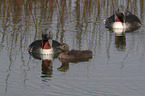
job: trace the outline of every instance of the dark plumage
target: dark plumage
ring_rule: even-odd
[[[42,47],[42,40],[36,40],[30,44],[28,48],[28,51],[30,54],[31,55],[35,58],[37,59],[41,59],[41,58],[40,54],[41,56],[40,50]],[[52,42],[52,47],[54,51],[54,57],[57,57],[59,54],[60,52],[61,54],[61,50],[57,47],[61,45],[60,43],[54,40]]]
[[[41,59],[41,49],[49,49],[53,48],[54,56],[55,57],[56,57],[60,54],[58,53],[61,53],[61,49],[58,48],[58,46],[62,45],[58,42],[54,40],[52,40],[52,35],[51,31],[50,33],[48,29],[44,29],[44,31],[42,33],[42,40],[36,40],[29,45],[28,50],[28,51],[30,54],[31,55],[35,58],[37,59]],[[50,41],[52,42],[49,42]]]
[[[118,10],[114,13],[116,14],[114,14],[108,18],[106,19],[105,20],[105,27],[111,30],[113,29],[113,26],[114,22],[118,22],[125,23],[126,24],[126,28],[125,31],[133,31],[138,29],[139,27],[140,29],[141,23],[141,22],[139,18],[135,15],[128,11],[124,9],[124,6],[119,6]]]

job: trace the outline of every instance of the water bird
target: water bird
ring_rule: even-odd
[[[118,10],[116,10],[115,14],[114,14],[108,18],[104,20],[105,26],[107,28],[111,30],[121,29],[119,30],[122,30],[118,32],[120,32],[122,31],[123,32],[128,32],[136,30],[139,28],[140,28],[141,24],[141,20],[135,15],[127,10],[126,11],[123,5],[120,5],[118,8]]]
[[[62,45],[58,42],[54,40],[52,40],[52,36],[53,38],[52,33],[53,32],[49,32],[51,31],[47,29],[49,28],[45,28],[42,32],[42,39],[40,40],[36,40],[29,45],[28,50],[31,56],[32,55],[34,58],[39,59],[43,59],[48,57],[48,59],[50,55],[50,59],[53,54],[55,58],[56,57],[57,57],[60,52],[61,54],[61,49],[58,48],[58,46]]]
[[[69,46],[65,43],[64,43],[60,46],[59,47],[62,51],[63,52],[59,54],[58,58],[64,59],[68,59],[70,61],[79,61],[77,62],[84,60],[88,60],[92,58],[92,51],[88,50],[70,50],[69,52]]]

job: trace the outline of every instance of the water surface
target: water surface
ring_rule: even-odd
[[[123,0],[112,2],[105,0],[101,1],[101,0],[88,1],[80,0],[73,1],[69,0],[63,1],[51,0],[53,1],[45,0],[44,2],[40,1],[34,1],[30,0],[26,1],[17,0],[17,2],[4,0],[5,1],[0,1],[0,25],[0,62],[0,96],[56,96],[60,95],[67,96],[135,96],[143,96],[145,93],[145,48],[145,28],[144,1],[128,0]],[[54,58],[51,63],[45,66],[43,61],[35,58],[30,55],[27,50],[28,47],[34,40],[41,39],[41,33],[44,28],[49,28],[53,33],[53,38],[58,41],[62,43],[67,43],[70,47],[70,49],[86,50],[87,48],[93,52],[93,58],[88,61],[82,62],[73,63],[69,62],[65,63],[60,62],[59,58]],[[113,14],[116,6],[122,4],[129,10],[138,16],[142,20],[142,25],[140,29],[133,32],[127,33],[123,36],[115,36],[115,33],[109,31],[104,25],[103,20]]]

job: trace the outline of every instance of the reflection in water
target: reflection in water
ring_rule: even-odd
[[[92,58],[80,60],[75,60],[63,59],[59,58],[59,60],[62,64],[57,70],[64,72],[68,71],[69,67],[69,63],[73,63],[86,62],[90,62],[88,61]]]
[[[114,27],[113,31],[115,34],[115,43],[116,47],[118,50],[119,51],[125,51],[126,47],[126,43],[125,32],[124,28],[119,28],[121,29],[115,28]]]
[[[125,33],[121,34],[123,35],[115,35],[115,43],[116,47],[118,50],[119,51],[125,51],[126,47],[126,42]]]
[[[52,54],[48,54],[46,55],[42,54],[41,56],[42,62],[42,72],[43,76],[41,77],[51,77],[52,75],[53,69],[52,71],[52,66],[53,60],[52,62],[53,58],[53,55]]]
[[[26,81],[27,80],[31,80],[32,74],[33,74],[32,68],[31,60],[28,55],[27,50],[28,47],[31,42],[37,39],[40,39],[42,29],[48,27],[54,32],[55,40],[63,42],[64,40],[69,44],[74,46],[80,49],[88,46],[96,53],[101,56],[104,51],[104,44],[108,45],[108,50],[111,46],[111,39],[105,39],[110,37],[104,34],[109,34],[105,30],[102,24],[102,20],[114,13],[114,6],[119,6],[119,0],[88,0],[73,0],[44,0],[44,3],[40,0],[0,0],[0,25],[1,23],[0,30],[0,55],[5,55],[5,59],[7,64],[2,65],[1,72],[5,72],[7,74],[1,75],[1,82],[3,82],[2,78],[5,78],[5,95],[10,94],[10,90],[14,92],[11,85],[12,83],[15,88],[13,88],[17,90],[17,86],[23,85],[18,83],[14,81],[22,82],[18,80]],[[127,9],[141,17],[141,20],[144,21],[144,0],[120,0],[123,4],[127,6]],[[45,59],[42,62],[42,74],[45,76],[52,76],[53,72],[52,65],[53,61]],[[122,50],[126,50],[126,40],[125,36],[120,36],[116,35],[115,40],[115,44],[117,49]],[[144,42],[144,35],[142,38],[137,40],[132,37],[132,41],[130,45],[132,50],[130,51],[137,51],[132,48],[135,48],[137,42],[141,47],[145,45],[139,42]],[[62,66],[57,69],[66,72],[69,68],[69,61],[62,61]],[[23,78],[19,79],[14,77],[19,73],[20,75],[22,70],[24,73]],[[23,86],[19,89],[22,91],[28,92],[27,89],[23,90]],[[35,57],[41,60],[40,54]],[[107,54],[111,55],[111,51],[107,50]],[[70,36],[66,36],[66,33],[70,34],[74,34]],[[26,82],[25,86],[27,86],[29,82]],[[144,57],[144,51],[141,56]],[[33,88],[37,90],[37,88],[33,86]],[[133,52],[128,51],[128,54]],[[40,79],[35,77],[34,77],[34,79]],[[28,64],[27,61],[31,61]],[[30,75],[27,74],[32,72]],[[33,60],[36,61],[38,60]],[[87,91],[89,90],[84,90]]]
[[[116,0],[106,1],[96,0],[98,1],[76,0],[75,4],[73,0],[60,0],[62,1],[56,0],[45,0],[45,3],[40,0],[34,1],[36,0],[17,0],[15,3],[14,0],[4,0],[0,1],[0,9],[1,7],[0,14],[1,14],[0,19],[1,17],[0,24],[2,25],[0,31],[1,35],[0,42],[0,53],[2,49],[6,49],[9,55],[10,65],[10,67],[13,61],[14,63],[16,56],[13,54],[18,54],[25,51],[30,43],[35,40],[41,36],[40,33],[44,26],[54,30],[51,31],[56,32],[55,39],[60,39],[61,42],[66,39],[65,34],[67,31],[71,31],[76,33],[72,40],[76,40],[70,43],[80,49],[83,47],[83,40],[85,36],[91,47],[95,50],[96,46],[101,49],[102,43],[104,37],[102,32],[101,31],[101,23],[103,19],[113,14],[114,11],[116,7],[121,4],[127,6],[127,10],[129,10],[133,13],[134,13],[143,20],[144,20],[144,2],[143,0],[139,1],[135,0],[122,1]],[[122,36],[123,41],[122,43],[125,47],[125,37]],[[116,37],[115,41],[119,42],[118,41],[120,37]],[[40,59],[39,54],[35,57],[39,59]],[[119,43],[114,43],[118,46]],[[92,18],[96,18],[95,20]],[[83,1],[84,3],[81,2]],[[140,6],[139,8],[137,7]]]
[[[101,40],[103,37],[102,35],[100,36],[95,32],[95,22],[102,22],[101,20],[108,16],[114,12],[114,8],[119,5],[118,0],[116,1],[107,1],[105,2],[100,0],[94,1],[88,1],[84,0],[82,4],[82,0],[76,0],[76,2],[64,0],[64,1],[45,0],[45,2],[40,1],[26,0],[28,1],[17,0],[17,2],[13,2],[13,0],[9,1],[10,0],[6,0],[4,1],[0,1],[0,8],[3,10],[0,10],[1,17],[1,30],[2,34],[1,39],[1,43],[0,50],[7,48],[8,52],[10,53],[17,54],[17,49],[22,52],[23,51],[27,48],[28,44],[33,41],[40,37],[41,31],[43,27],[48,27],[51,29],[55,29],[52,31],[56,31],[55,39],[59,39],[62,43],[65,38],[64,36],[66,32],[66,28],[69,27],[75,27],[74,29],[70,29],[72,30],[76,29],[76,34],[73,40],[77,40],[72,43],[76,42],[76,44],[72,44],[79,48],[83,47],[82,40],[84,36],[83,35],[85,34],[87,38],[88,35],[95,34],[93,38],[88,40],[87,41],[92,43],[92,47],[94,43],[93,40],[95,40],[96,45],[99,46],[102,44]],[[134,3],[138,3],[133,6],[131,0],[127,1],[122,1],[123,4],[127,6],[127,9],[134,13],[142,15],[140,16],[143,20],[143,14],[139,14],[144,12],[144,6],[143,8],[144,1],[136,1],[134,0]],[[140,10],[136,11],[134,10],[136,9],[138,4],[140,5]],[[68,24],[68,21],[76,21]],[[101,11],[103,13],[101,17],[100,15]],[[93,31],[89,31],[92,30],[92,26],[94,27]],[[6,46],[4,46],[4,43],[7,43]],[[95,20],[91,18],[96,18]],[[113,5],[114,6],[110,6],[108,5]],[[90,23],[92,23],[91,27]],[[98,29],[100,29],[99,26]],[[57,20],[55,21],[52,20]]]
[[[42,60],[42,75],[43,73],[42,77],[51,77],[53,73],[51,72],[53,72],[52,65],[52,60],[44,59],[46,60]]]
[[[68,61],[65,59],[59,59],[59,60],[62,64],[57,70],[64,72],[66,72],[69,68],[69,61]]]

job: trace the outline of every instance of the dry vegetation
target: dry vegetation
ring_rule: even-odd
[[[0,30],[1,39],[0,48],[10,48],[9,53],[13,53],[12,52],[11,50],[16,49],[17,46],[21,52],[23,48],[27,48],[28,44],[34,40],[38,37],[41,36],[40,30],[45,26],[50,27],[53,22],[54,18],[57,17],[57,24],[56,26],[58,30],[57,31],[56,38],[57,40],[59,34],[60,38],[60,41],[63,42],[64,31],[64,27],[67,20],[72,20],[70,19],[73,15],[76,21],[75,26],[79,26],[79,29],[76,28],[77,32],[77,36],[76,38],[80,37],[82,34],[83,23],[85,23],[86,27],[87,27],[89,20],[89,18],[94,18],[92,22],[93,24],[97,24],[94,22],[102,22],[102,15],[99,14],[103,14],[104,18],[109,16],[114,12],[116,7],[119,5],[121,0],[76,0],[74,3],[74,0],[1,0],[0,3],[0,22],[1,26]],[[129,10],[136,14],[141,18],[144,19],[143,17],[144,13],[144,0],[139,0],[141,1],[135,0],[125,0],[127,1],[122,1],[123,3],[127,8]],[[31,38],[30,34],[34,34],[36,35],[31,36],[35,38]],[[80,43],[82,38],[78,38],[81,40],[76,40]],[[5,41],[7,45],[4,44]],[[96,33],[91,33],[94,34]],[[29,37],[30,39],[27,38]]]

